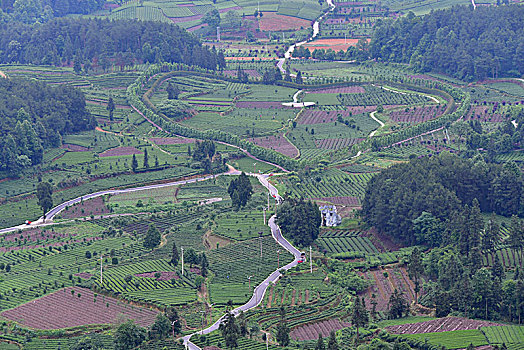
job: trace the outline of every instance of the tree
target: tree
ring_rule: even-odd
[[[238,322],[239,329],[240,335],[244,337],[245,336],[248,334],[248,329],[247,320],[245,316],[245,313],[241,310],[239,313],[237,318]]]
[[[304,246],[309,246],[318,237],[320,225],[322,221],[320,212],[317,206],[313,202],[293,199],[288,199],[283,204],[278,207],[277,216],[277,223],[285,234],[290,236],[297,245]]]
[[[149,331],[149,338],[152,339],[156,339],[160,340],[165,338],[168,336],[171,329],[171,325],[170,321],[166,315],[159,313]]]
[[[323,334],[319,333],[317,343],[315,347],[315,350],[325,350],[325,346],[322,335]]]
[[[135,324],[133,321],[129,320],[119,325],[114,335],[114,346],[115,350],[130,350],[135,348],[141,344],[145,340],[146,336],[146,330],[143,328]]]
[[[330,331],[330,335],[327,347],[327,350],[339,350],[339,346],[337,341],[336,338],[336,334],[334,330]]]
[[[174,334],[179,334],[182,328],[177,311],[174,307],[170,307],[166,309],[166,316],[169,320],[171,324],[171,328]]]
[[[143,164],[144,168],[148,169],[149,168],[148,155],[147,147],[145,148],[144,149],[144,155]]]
[[[253,190],[251,183],[248,177],[243,171],[240,176],[232,180],[228,188],[228,193],[232,201],[232,206],[237,210],[246,205],[248,201],[251,197]]]
[[[520,252],[520,259],[522,262],[522,253],[524,246],[524,224],[516,215],[512,215],[511,219],[509,231],[509,244],[516,252]]]
[[[115,105],[112,97],[110,95],[106,109],[109,111],[109,120],[112,121],[113,121],[113,116],[115,108]]]
[[[38,200],[38,204],[42,210],[44,219],[45,221],[47,211],[51,209],[53,205],[52,192],[52,186],[49,182],[43,181],[38,184],[37,189],[36,195]]]
[[[408,312],[409,306],[402,293],[395,289],[393,293],[391,294],[388,305],[389,305],[389,315],[391,319],[401,318]]]
[[[416,246],[413,250],[408,263],[408,273],[410,278],[414,280],[415,288],[414,287],[415,295],[415,303],[417,303],[418,298],[418,293],[420,290],[420,278],[423,272],[424,272],[424,268],[422,264],[421,253],[419,249]]]
[[[138,167],[138,163],[136,157],[136,156],[134,153],[132,157],[132,162],[131,167],[132,165],[132,171],[135,172],[136,172],[136,171]]]
[[[237,324],[236,325],[235,317],[232,312],[228,311],[226,314],[219,328],[224,339],[227,347],[231,349],[236,348],[238,345],[237,341],[240,335],[240,330]]]
[[[100,334],[92,333],[94,334],[89,334],[84,336],[69,347],[69,350],[98,350],[103,348],[103,344],[100,338]]]
[[[168,98],[169,100],[178,99],[178,97],[180,93],[180,91],[177,84],[176,84],[169,82],[167,88],[166,87],[166,91],[168,94]]]
[[[143,242],[144,247],[149,249],[153,249],[158,246],[161,240],[161,235],[159,231],[153,223],[149,227]]]
[[[226,13],[225,18],[225,22],[227,26],[233,29],[241,27],[242,22],[240,16],[236,11],[232,10],[231,10]]]
[[[280,320],[277,326],[277,329],[276,340],[281,346],[285,347],[285,346],[289,345],[290,341],[289,333],[290,333],[289,327],[287,326],[286,317],[286,313],[285,309],[282,305],[279,312],[280,316]]]
[[[209,267],[209,264],[206,256],[204,252],[203,252],[200,257],[201,273],[203,277],[206,277],[207,275],[207,271]]]
[[[299,85],[303,84],[302,74],[301,71],[298,71],[295,79],[296,84],[300,84]]]
[[[482,237],[482,250],[488,253],[494,251],[496,241],[499,233],[500,228],[495,219],[495,215],[496,214],[492,213],[488,221],[484,230],[484,233]]]
[[[205,14],[202,19],[202,23],[206,23],[209,27],[214,29],[219,26],[221,20],[219,11],[217,9],[213,9]]]
[[[179,259],[179,255],[177,247],[175,242],[173,242],[172,250],[172,254],[170,262],[171,265],[176,266],[178,263]]]
[[[359,339],[359,328],[367,325],[369,321],[369,317],[368,312],[365,307],[364,301],[363,297],[361,302],[361,299],[357,296],[354,301],[351,313],[351,321],[352,325],[356,327],[357,333],[357,339]]]

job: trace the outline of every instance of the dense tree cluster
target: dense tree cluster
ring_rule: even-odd
[[[45,22],[55,17],[61,17],[70,14],[87,14],[99,9],[104,5],[105,0],[2,0],[0,3],[0,21],[19,21],[24,23]]]
[[[194,149],[192,154],[193,160],[197,161],[200,163],[199,167],[203,168],[205,173],[213,173],[215,174],[226,170],[225,159],[223,161],[221,154],[216,151],[216,147],[214,142],[210,140],[205,140],[203,141],[196,141]],[[190,148],[188,148],[188,152],[191,152]]]
[[[228,188],[228,193],[232,201],[232,205],[237,211],[241,207],[245,206],[253,193],[253,189],[250,181],[248,177],[243,171],[240,176],[232,180]]]
[[[519,76],[524,73],[524,27],[522,23],[524,19],[524,7],[517,5],[486,7],[456,6],[452,8],[434,11],[421,18],[411,13],[394,21],[378,21],[370,46],[370,57],[387,61],[409,63],[420,71],[439,71],[463,79],[480,79],[508,75]]]
[[[223,56],[212,49],[202,46],[196,37],[179,27],[168,23],[126,20],[112,21],[106,20],[61,18],[50,21],[44,24],[29,25],[18,23],[0,24],[0,63],[7,63],[16,62],[26,64],[41,64],[56,65],[67,64],[73,61],[79,66],[86,63],[108,69],[113,63],[122,67],[128,65],[144,62],[154,63],[165,62],[185,63],[213,70],[224,65]]]
[[[43,149],[47,147],[55,147],[61,145],[61,136],[70,133],[92,129],[96,126],[96,121],[86,108],[84,95],[81,91],[65,85],[61,85],[52,87],[35,81],[11,79],[0,79],[0,131],[0,170],[6,170],[15,174],[25,167],[41,163],[43,155]]]
[[[413,159],[408,163],[396,165],[380,173],[369,182],[365,195],[362,212],[364,219],[382,232],[386,232],[398,240],[411,244],[425,244],[431,246],[458,244],[463,254],[471,253],[472,248],[478,248],[480,241],[479,235],[484,225],[480,216],[481,212],[494,212],[503,216],[524,215],[524,203],[523,176],[519,168],[513,163],[500,164],[486,163],[480,156],[467,160],[451,154],[444,153],[438,156]]]
[[[300,246],[309,246],[318,237],[320,225],[322,221],[320,212],[318,208],[313,202],[294,199],[287,199],[282,205],[279,206],[277,213],[277,222],[284,234],[290,237],[294,243]]]
[[[425,273],[429,280],[425,285],[426,294],[423,298],[426,305],[436,307],[436,317],[446,316],[451,312],[459,312],[468,317],[477,317],[487,319],[504,319],[511,322],[520,322],[521,318],[524,313],[524,279],[517,266],[515,274],[508,279],[499,259],[495,258],[491,269],[475,266],[455,248],[447,247],[434,249],[424,257]]]

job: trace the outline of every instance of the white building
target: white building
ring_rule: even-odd
[[[322,226],[336,226],[340,224],[341,222],[341,216],[337,214],[337,211],[336,206],[332,205],[324,205],[319,207],[320,213],[321,211],[322,221]]]

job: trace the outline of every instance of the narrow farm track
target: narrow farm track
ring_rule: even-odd
[[[385,124],[377,118],[376,119],[375,115],[377,112],[378,111],[374,111],[370,113],[370,117],[378,123],[380,124],[379,128],[378,128],[370,133],[368,137],[371,138],[373,137],[380,128],[384,127]]]
[[[233,310],[232,312],[236,317],[240,311],[246,311],[256,307],[263,301],[265,293],[269,286],[280,278],[282,269],[287,270],[297,265],[300,258],[301,253],[282,236],[280,229],[275,222],[276,216],[274,215],[268,220],[268,225],[271,229],[273,237],[277,243],[294,255],[294,260],[290,263],[276,270],[267,277],[262,283],[255,287],[253,295],[247,303]],[[190,341],[191,337],[198,334],[208,334],[218,329],[225,316],[224,315],[209,327],[203,330],[186,336],[182,338],[185,346],[191,350],[200,350],[202,349]],[[262,185],[267,188],[271,195],[280,203],[282,199],[279,195],[277,189],[269,183],[268,176],[257,174],[248,174],[252,176],[256,176]]]

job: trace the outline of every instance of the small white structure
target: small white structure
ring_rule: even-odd
[[[341,222],[341,216],[337,214],[337,211],[336,206],[332,205],[324,205],[319,207],[320,213],[321,211],[322,221],[322,226],[336,226],[340,224]]]

